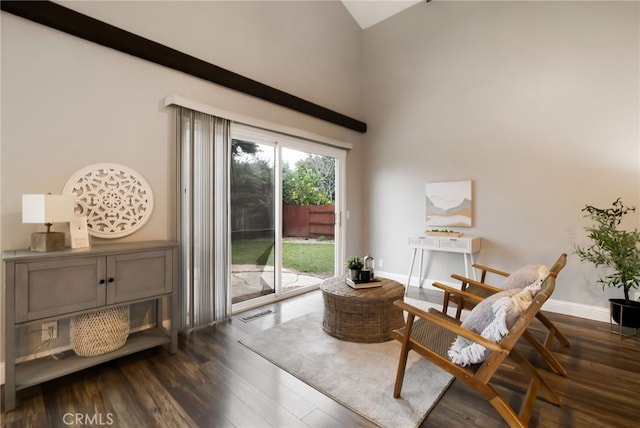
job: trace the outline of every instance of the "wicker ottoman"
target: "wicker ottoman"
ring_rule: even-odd
[[[401,309],[392,304],[397,300],[403,300],[404,294],[404,287],[399,283],[390,279],[378,278],[382,283],[381,287],[357,290],[346,285],[344,276],[326,279],[321,285],[324,304],[323,330],[335,337],[342,340],[354,342],[371,343],[392,340],[391,331],[404,326],[404,317]]]

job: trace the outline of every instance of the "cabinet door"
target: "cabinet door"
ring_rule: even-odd
[[[31,320],[99,307],[105,304],[105,285],[99,283],[105,276],[105,262],[104,257],[83,257],[72,259],[52,259],[44,261],[15,263],[15,296],[16,322],[23,322]]]
[[[171,293],[173,289],[173,266],[171,250],[158,250],[107,256],[107,304],[113,304]]]

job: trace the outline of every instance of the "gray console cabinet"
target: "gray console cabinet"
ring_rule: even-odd
[[[177,297],[173,295],[177,280],[177,243],[164,241],[141,242],[97,245],[89,249],[69,249],[54,252],[8,251],[3,253],[5,297],[5,382],[4,411],[12,410],[16,404],[16,391],[125,355],[169,342],[171,354],[177,352]],[[110,307],[146,301],[156,302],[156,327],[131,334],[123,347],[110,353],[93,357],[78,357],[70,350],[63,359],[55,360],[47,357],[16,364],[15,347],[16,328],[65,318]],[[163,320],[169,320],[169,328],[163,327]]]

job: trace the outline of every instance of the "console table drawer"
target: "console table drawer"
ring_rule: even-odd
[[[476,252],[472,250],[472,239],[448,238],[442,238],[438,240],[438,249],[442,251],[458,252],[467,253]]]
[[[409,237],[409,247],[417,247],[427,249],[434,249],[434,250],[438,248],[438,237],[428,237]]]
[[[436,236],[418,236],[418,237],[409,237],[409,246],[413,248],[451,252],[455,252],[471,254],[479,251],[481,239],[479,237],[471,236],[456,237]]]

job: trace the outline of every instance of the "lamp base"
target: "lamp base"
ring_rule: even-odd
[[[34,232],[31,236],[31,243],[30,250],[33,251],[43,252],[64,250],[65,246],[65,236],[64,232]]]

